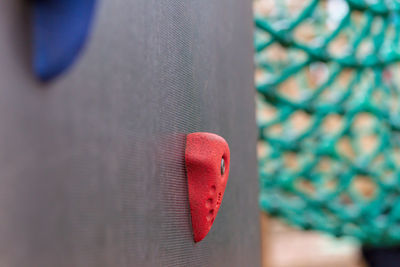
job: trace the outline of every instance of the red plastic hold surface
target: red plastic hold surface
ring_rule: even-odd
[[[229,174],[230,154],[229,148],[227,142],[221,137],[217,135],[209,133],[192,133],[187,136],[185,156],[190,206],[194,241],[199,242],[207,235],[212,225],[219,210],[223,197]]]

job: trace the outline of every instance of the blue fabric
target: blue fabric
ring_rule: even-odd
[[[66,70],[75,60],[85,42],[90,29],[91,22],[93,17],[96,0],[33,0],[33,65],[34,71],[38,78],[45,81],[53,78]]]

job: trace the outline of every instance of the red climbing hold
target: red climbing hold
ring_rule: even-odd
[[[212,225],[220,207],[223,197],[229,174],[230,152],[227,142],[220,136],[210,133],[203,133],[192,133],[187,135],[185,157],[188,182],[189,199],[191,214],[194,241],[199,242],[207,235]]]

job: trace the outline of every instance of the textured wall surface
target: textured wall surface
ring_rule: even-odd
[[[68,73],[54,82],[44,85],[35,81],[30,72],[29,16],[25,1],[1,0],[0,5],[0,266],[228,266],[258,266],[260,259],[258,206],[257,202],[258,184],[256,164],[252,50],[251,0],[202,0],[124,0],[100,1],[92,35],[82,56]],[[184,163],[185,134],[197,131],[208,131],[222,135],[231,146],[231,171],[223,203],[209,235],[201,243],[193,244]]]

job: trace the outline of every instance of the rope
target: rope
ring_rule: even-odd
[[[269,0],[263,7],[258,0],[258,12],[255,16],[255,51],[257,102],[257,120],[259,128],[259,166],[261,191],[259,200],[261,209],[303,229],[319,230],[338,236],[353,236],[366,245],[385,246],[400,243],[400,67],[400,1],[328,0],[296,1],[304,4],[293,8],[293,1]]]

